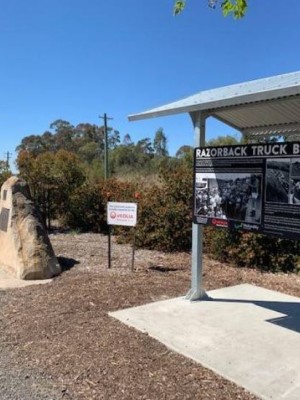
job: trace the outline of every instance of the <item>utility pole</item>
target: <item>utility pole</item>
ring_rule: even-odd
[[[111,120],[114,118],[109,118],[105,112],[103,116],[99,116],[100,119],[101,117],[104,121],[104,179],[107,180],[109,175],[108,166],[108,137],[107,120]],[[111,266],[111,225],[108,225],[108,267],[110,270]],[[108,200],[109,202],[109,197]]]
[[[114,118],[109,118],[105,112],[103,116],[99,116],[100,119],[101,117],[104,121],[104,176],[105,180],[107,180],[109,176],[108,165],[108,131],[107,122],[108,120],[112,120]]]
[[[9,164],[10,157],[12,156],[12,153],[11,153],[8,151],[5,153],[4,154],[6,158],[6,167],[8,171],[10,165]]]

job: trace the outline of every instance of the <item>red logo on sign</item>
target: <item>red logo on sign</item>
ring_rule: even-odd
[[[116,213],[115,212],[111,212],[110,215],[111,218],[114,219],[116,218]]]
[[[218,219],[212,219],[212,224],[216,226],[227,227],[228,227],[228,222],[226,220]]]

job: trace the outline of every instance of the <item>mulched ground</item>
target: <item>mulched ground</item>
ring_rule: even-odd
[[[131,272],[131,248],[127,245],[118,245],[113,241],[113,269],[107,270],[107,238],[101,235],[91,234],[72,235],[59,233],[50,235],[51,242],[65,271],[50,284],[29,287],[0,292],[0,336],[1,354],[0,375],[0,399],[48,399],[72,399],[76,400],[99,399],[196,399],[205,400],[256,399],[256,397],[198,364],[170,350],[147,335],[128,327],[108,316],[107,312],[183,295],[188,291],[190,284],[190,253],[168,254],[143,250],[136,250],[135,271]],[[207,290],[243,283],[248,283],[300,297],[300,276],[263,273],[254,270],[238,269],[204,258],[204,285]],[[14,394],[14,384],[20,387],[19,392]]]

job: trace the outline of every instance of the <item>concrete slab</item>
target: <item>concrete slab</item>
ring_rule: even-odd
[[[12,275],[0,268],[0,290],[5,290],[15,288],[19,288],[29,286],[31,285],[44,284],[52,282],[52,279],[38,280],[24,280],[18,279],[12,276]]]
[[[109,315],[128,325],[148,334],[163,343],[169,348],[190,358],[250,391],[263,399],[300,400],[300,298],[294,297],[247,284],[235,286],[207,292],[212,300],[190,302],[182,298],[177,298],[148,304],[143,306],[113,312]]]

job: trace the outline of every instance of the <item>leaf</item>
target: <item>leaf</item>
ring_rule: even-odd
[[[222,11],[224,16],[232,15],[235,19],[239,19],[245,16],[248,7],[247,0],[224,0],[221,4]]]
[[[175,16],[179,15],[184,9],[186,4],[186,1],[176,0],[174,5],[173,14]]]

